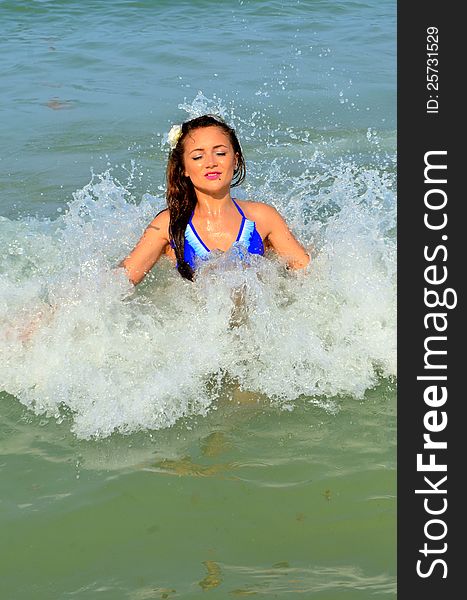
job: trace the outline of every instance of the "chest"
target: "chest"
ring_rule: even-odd
[[[232,245],[241,235],[246,220],[238,214],[234,218],[227,220],[199,220],[193,219],[189,226],[194,234],[207,249],[214,250],[227,251]]]

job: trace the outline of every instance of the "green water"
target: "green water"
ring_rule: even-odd
[[[396,133],[395,2],[280,1],[276,0],[188,1],[0,0],[0,65],[3,79],[0,119],[0,600],[127,600],[258,597],[345,600],[396,597],[396,458],[394,193]],[[286,278],[268,263],[260,275],[278,284],[252,286],[250,321],[238,336],[225,328],[231,308],[226,287],[188,292],[166,265],[150,275],[129,299],[108,273],[134,243],[163,200],[167,147],[161,143],[170,126],[201,110],[221,113],[236,127],[247,159],[247,180],[237,196],[274,203],[303,243],[314,247],[314,269],[303,285]],[[15,335],[53,297],[59,308],[27,345]],[[226,384],[203,404],[206,378],[227,375],[240,382],[244,392]],[[175,425],[166,429],[154,416],[173,401]],[[185,416],[186,402],[209,409],[206,415]],[[108,176],[85,189],[92,175],[108,170]],[[103,429],[106,439],[91,437]]]
[[[278,411],[255,402],[248,404],[227,401],[205,418],[186,420],[165,431],[127,436],[115,436],[101,441],[79,441],[70,434],[66,422],[59,425],[33,416],[10,397],[2,402],[2,597],[6,600],[72,598],[138,599],[151,598],[205,598],[223,598],[257,595],[269,598],[346,598],[395,597],[395,393],[384,384],[360,401],[345,399],[334,416],[303,400],[293,412]]]

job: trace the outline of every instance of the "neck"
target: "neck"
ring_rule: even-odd
[[[197,200],[196,212],[202,217],[215,217],[219,216],[228,208],[232,206],[232,199],[229,190],[227,193],[216,196],[208,195],[197,190],[196,192]]]

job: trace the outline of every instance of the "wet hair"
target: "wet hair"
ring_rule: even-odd
[[[169,226],[169,235],[174,247],[177,263],[177,268],[182,277],[193,281],[194,272],[190,265],[184,260],[185,229],[197,203],[197,199],[194,187],[190,179],[185,176],[185,168],[183,159],[184,141],[188,134],[197,128],[216,126],[220,128],[228,135],[235,154],[237,158],[237,165],[234,171],[231,187],[239,185],[244,181],[246,173],[245,160],[235,130],[218,116],[206,114],[183,123],[180,136],[175,146],[171,151],[168,160],[166,175],[166,198],[170,215]]]

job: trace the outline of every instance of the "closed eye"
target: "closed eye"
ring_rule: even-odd
[[[191,157],[193,158],[191,159],[196,161],[202,158],[202,155],[200,155],[199,156]],[[226,154],[226,152],[217,152],[216,155],[221,156],[225,156]]]

